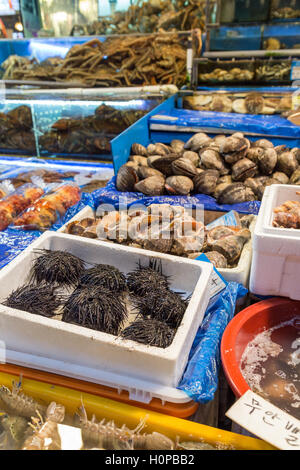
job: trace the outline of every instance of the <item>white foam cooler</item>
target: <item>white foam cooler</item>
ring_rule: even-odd
[[[300,191],[300,186],[294,185],[271,185],[265,189],[260,210],[258,215],[253,238],[253,249],[249,288],[252,293],[259,295],[271,295],[288,297],[295,300],[300,300],[300,229],[277,228],[272,226],[274,208],[284,203],[289,200],[300,200],[300,196],[295,193]]]
[[[165,349],[149,346],[83,327],[0,305],[0,340],[5,343],[7,361],[21,365],[97,383],[124,390],[128,390],[132,399],[148,402],[154,397],[173,402],[184,402],[189,399],[186,394],[176,389],[185,368],[193,341],[203,318],[210,296],[209,284],[212,271],[211,264],[134,248],[52,232],[46,232],[27,248],[0,272],[0,303],[4,300],[10,293],[28,281],[28,275],[34,259],[38,256],[36,249],[64,250],[82,258],[89,265],[96,263],[110,264],[117,267],[125,274],[135,269],[139,262],[144,266],[148,266],[150,258],[161,262],[163,273],[170,277],[170,289],[191,295],[185,314],[171,345]]]

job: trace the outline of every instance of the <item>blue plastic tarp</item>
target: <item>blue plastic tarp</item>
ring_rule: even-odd
[[[221,340],[226,327],[233,317],[235,312],[236,303],[238,299],[245,296],[248,291],[241,285],[234,282],[229,282],[224,290],[217,297],[213,303],[209,306],[193,343],[186,368],[179,385],[178,388],[188,394],[192,400],[201,403],[206,403],[212,400],[218,387],[218,379],[221,360],[220,353]]]
[[[101,203],[114,205],[113,206],[118,209],[121,197],[121,204],[127,203],[129,206],[137,202],[147,206],[156,203],[163,203],[190,206],[194,206],[203,205],[205,210],[218,211],[222,211],[226,212],[231,210],[235,210],[241,213],[248,214],[258,214],[260,206],[260,201],[253,201],[231,205],[222,204],[222,205],[217,203],[216,199],[210,196],[202,194],[198,194],[191,196],[146,196],[141,193],[133,192],[121,192],[116,189],[116,177],[114,176],[108,183],[105,188],[97,190],[93,193],[94,199],[97,207]]]
[[[167,113],[163,111],[156,113],[149,119],[150,129],[156,129],[158,124],[161,130],[163,125],[169,128],[195,128],[195,133],[200,128],[204,131],[217,131],[221,133],[227,130],[231,131],[242,132],[248,135],[257,136],[266,136],[280,138],[291,139],[294,146],[300,145],[300,127],[292,123],[279,115],[257,115],[203,111],[198,111],[174,108]]]

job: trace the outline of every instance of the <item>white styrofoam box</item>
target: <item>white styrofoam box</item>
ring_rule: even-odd
[[[148,265],[150,259],[157,259],[162,265],[163,273],[170,277],[170,288],[185,293],[191,297],[183,319],[170,346],[165,349],[144,345],[80,326],[63,322],[61,320],[48,318],[0,305],[0,339],[6,343],[7,360],[32,367],[50,371],[123,389],[129,390],[135,399],[150,400],[153,395],[167,400],[180,380],[188,359],[189,352],[198,329],[202,321],[210,296],[209,282],[212,270],[210,263],[200,262],[149,251],[48,231],[27,248],[0,272],[0,303],[12,292],[26,282],[37,249],[64,250],[82,258],[89,266],[96,263],[110,264],[117,267],[125,274],[135,269],[140,261],[142,265]],[[174,399],[183,400],[182,392],[174,394]]]
[[[219,272],[227,282],[236,282],[241,284],[247,287],[249,279],[251,263],[252,255],[252,240],[257,217],[255,216],[254,220],[250,223],[251,239],[246,242],[244,246],[238,263],[236,267],[230,268],[218,268]],[[93,209],[89,206],[85,206],[82,210],[75,215],[68,223],[75,221],[79,221],[89,217],[94,217],[95,215]],[[66,224],[60,228],[58,232],[64,233],[66,229],[67,224]]]
[[[296,300],[300,300],[300,230],[273,227],[272,223],[274,215],[273,210],[278,206],[289,200],[300,200],[300,196],[296,196],[296,191],[300,191],[300,187],[296,185],[271,185],[265,189],[260,210],[258,216],[253,238],[253,249],[252,262],[250,274],[250,292],[259,295],[269,295],[284,296]]]

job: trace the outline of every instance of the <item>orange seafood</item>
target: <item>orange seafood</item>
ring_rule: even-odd
[[[18,215],[44,194],[43,189],[35,187],[30,187],[25,190],[23,194],[13,194],[0,201],[0,229],[1,231],[5,229],[12,223],[14,218]]]
[[[25,212],[15,219],[14,224],[16,226],[22,226],[26,229],[49,229],[57,220],[58,216],[63,216],[66,212],[68,208],[76,204],[80,199],[80,190],[78,186],[72,185],[63,185],[55,191],[34,202]]]

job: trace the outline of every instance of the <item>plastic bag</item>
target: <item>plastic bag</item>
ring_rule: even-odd
[[[80,189],[77,185],[69,183],[60,185],[36,201],[14,220],[13,224],[15,228],[21,227],[24,230],[43,230],[51,228],[52,225],[63,218],[68,208],[76,204],[80,201],[81,194]]]
[[[178,388],[186,393],[195,401],[201,403],[206,403],[212,400],[218,387],[218,382],[220,363],[220,350],[221,338],[228,323],[230,322],[234,315],[237,300],[247,294],[247,289],[240,284],[233,282],[229,282],[226,287],[213,301],[207,309],[204,318],[193,343],[190,353],[188,363]]]

